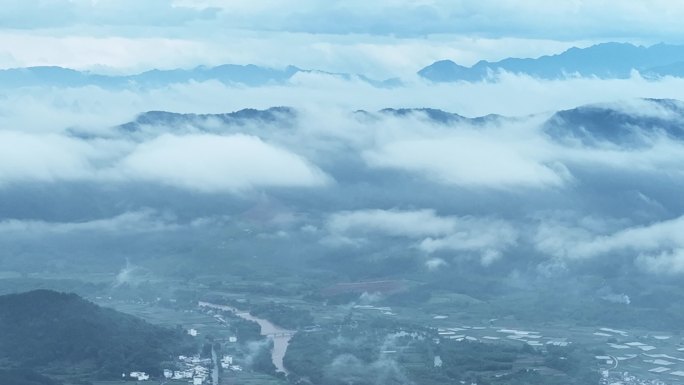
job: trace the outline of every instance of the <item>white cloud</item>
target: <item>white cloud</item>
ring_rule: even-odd
[[[263,140],[256,148],[276,148],[280,158],[284,152],[293,152],[293,175],[272,174],[262,163],[258,171],[269,177],[242,176],[229,183],[224,180],[199,183],[211,189],[256,185],[283,185],[277,181],[291,178],[298,187],[320,185],[320,173],[307,159],[316,164],[325,164],[333,152],[358,153],[370,168],[402,170],[444,185],[503,190],[557,189],[580,183],[571,172],[574,167],[646,172],[675,176],[683,174],[680,166],[684,158],[684,145],[666,138],[653,138],[651,147],[639,148],[565,146],[551,141],[539,129],[549,114],[477,126],[464,124],[438,125],[419,115],[402,118],[381,115],[378,120],[359,120],[350,113],[360,108],[372,111],[390,106],[398,107],[431,106],[472,116],[495,112],[521,115],[542,110],[575,107],[567,101],[579,103],[601,101],[622,92],[628,103],[610,103],[615,108],[653,115],[672,114],[652,103],[629,101],[630,96],[646,93],[659,97],[684,97],[684,80],[676,79],[648,82],[640,78],[615,81],[584,79],[549,81],[506,75],[500,83],[437,85],[416,83],[392,90],[377,89],[358,81],[347,81],[320,74],[302,74],[286,85],[251,88],[231,87],[215,82],[183,84],[148,90],[105,90],[95,87],[68,89],[24,89],[0,92],[0,127],[21,127],[21,131],[1,131],[4,162],[0,166],[0,181],[23,180],[111,179],[111,175],[133,177],[144,174],[147,180],[169,181],[178,186],[189,187],[199,181],[173,176],[175,170],[164,170],[164,178],[145,168],[159,167],[147,164],[126,165],[129,171],[122,173],[112,165],[127,154],[139,157],[152,150],[151,144],[144,144],[136,150],[136,144],[116,137],[109,141],[87,141],[55,134],[75,126],[79,131],[116,136],[108,127],[131,120],[138,111],[159,110],[200,113],[221,113],[247,107],[266,108],[276,105],[293,105],[298,111],[295,127],[285,130],[250,126],[243,129],[258,133]],[[195,146],[182,150],[181,138],[165,138],[149,156],[174,158],[170,152],[161,152],[159,145],[172,145],[179,154],[201,150]],[[217,159],[240,155],[255,162],[255,157],[245,153],[227,153],[217,148],[235,140],[220,139],[215,143],[204,143]],[[196,179],[205,173],[226,171],[213,164],[197,174]],[[528,91],[525,99],[514,95],[520,87]],[[30,152],[24,149],[43,147],[44,151]],[[186,167],[191,167],[202,158],[193,159]],[[196,145],[203,139],[189,139]]]
[[[652,138],[651,147],[639,148],[565,146],[550,140],[539,128],[550,113],[475,126],[466,124],[438,125],[419,115],[401,118],[379,115],[377,120],[358,119],[351,112],[360,108],[372,111],[389,106],[399,107],[430,106],[473,116],[493,112],[526,114],[544,109],[569,108],[568,100],[579,103],[605,100],[621,92],[628,103],[611,103],[614,108],[651,115],[672,114],[652,103],[630,101],[628,97],[646,92],[658,97],[684,97],[684,80],[674,78],[651,83],[639,78],[615,81],[584,79],[545,81],[506,74],[500,83],[437,85],[415,83],[393,90],[378,89],[357,81],[347,81],[320,74],[302,74],[286,85],[251,88],[231,87],[215,82],[183,84],[148,90],[105,90],[95,87],[68,89],[24,89],[0,92],[0,127],[21,127],[21,132],[2,130],[0,181],[105,180],[143,179],[193,189],[238,190],[247,186],[281,186],[289,180],[293,186],[318,186],[326,177],[312,164],[327,164],[335,152],[361,156],[368,168],[402,170],[427,180],[449,186],[514,191],[534,189],[562,189],[584,182],[573,175],[574,168],[647,172],[659,175],[682,176],[681,164],[684,160],[684,145],[663,137]],[[247,107],[263,108],[289,104],[298,109],[298,116],[293,127],[283,130],[251,125],[240,128],[261,137],[240,140],[293,166],[288,175],[278,163],[269,169],[269,157],[260,158],[243,151],[228,152],[218,147],[232,149],[239,139],[222,139],[169,137],[138,145],[119,137],[108,127],[131,120],[138,111],[161,110],[200,113],[221,113]],[[84,140],[63,135],[65,128],[75,126],[78,131],[105,135],[113,140]],[[227,163],[249,161],[258,166],[257,174],[238,174]],[[180,162],[176,156],[188,156],[187,161],[176,168],[142,161],[146,156],[173,164]],[[225,163],[210,162],[189,152],[197,152]],[[525,99],[514,96],[520,86],[528,91]],[[193,168],[190,176],[179,176],[180,170]],[[230,175],[227,179],[209,177],[218,174]],[[31,153],[26,148],[45,148]],[[128,154],[132,157],[126,161],[117,162]],[[161,145],[174,147],[163,151]],[[226,134],[236,130],[226,127]]]
[[[519,233],[512,225],[504,221],[498,220],[475,218],[463,218],[459,220],[459,227],[457,231],[443,238],[426,238],[420,244],[420,248],[426,252],[431,253],[441,250],[468,251],[475,252],[479,254],[484,265],[488,265],[502,257],[502,251],[517,244]]]
[[[312,187],[325,185],[330,180],[323,172],[299,156],[264,142],[256,137],[244,135],[221,136],[213,135],[199,135],[175,136],[166,134],[142,144],[123,160],[117,170],[126,178],[150,181],[205,192],[237,192],[262,187]]]
[[[567,171],[560,165],[546,165],[534,158],[534,142],[510,143],[504,140],[494,142],[492,136],[497,134],[483,135],[477,134],[435,139],[415,140],[406,140],[389,143],[366,153],[364,157],[371,167],[400,169],[425,175],[429,178],[443,183],[464,186],[503,188],[518,187],[560,187],[569,177]]]
[[[684,273],[684,248],[678,248],[676,249],[662,252],[658,254],[640,254],[637,259],[637,264],[647,271],[658,274],[673,275]]]
[[[401,211],[395,210],[376,210],[369,210],[353,211],[337,213],[330,217],[327,224],[329,231],[340,234],[360,235],[372,233],[403,237],[418,238],[431,235],[445,235],[454,231],[456,225],[453,218],[437,216],[434,210]]]
[[[127,260],[126,266],[121,269],[116,275],[114,279],[113,286],[118,287],[125,285],[136,286],[141,283],[146,279],[149,279],[149,272],[142,268],[138,266],[133,265]]]
[[[301,156],[252,136],[242,135],[223,136],[213,135],[199,135],[176,136],[166,134],[139,144],[119,139],[105,140],[87,140],[56,134],[27,133],[5,130],[0,132],[0,187],[36,182],[47,183],[57,183],[67,181],[79,181],[124,183],[129,182],[152,182],[202,192],[223,192],[238,193],[246,190],[273,187],[315,187],[327,185],[332,180],[326,174]]]
[[[542,252],[557,258],[572,259],[581,259],[603,257],[608,257],[615,254],[628,253],[639,257],[642,267],[646,267],[652,271],[661,271],[662,267],[669,264],[676,268],[679,252],[673,253],[672,250],[684,249],[684,216],[673,219],[645,225],[629,227],[614,231],[610,231],[598,234],[590,229],[579,227],[573,227],[557,223],[541,223],[534,240],[536,248]]]
[[[418,210],[408,211],[375,209],[335,213],[328,218],[327,228],[334,239],[347,239],[349,244],[358,244],[359,240],[380,236],[403,237],[417,242],[416,247],[428,255],[440,251],[453,251],[476,256],[480,259],[483,265],[488,265],[500,258],[507,249],[517,244],[518,233],[507,221],[487,218],[444,216],[439,216],[432,210]],[[440,259],[429,259],[426,266],[432,270],[441,266]]]
[[[0,234],[29,234],[33,236],[38,236],[48,234],[67,234],[81,232],[120,232],[141,233],[172,230],[180,227],[174,223],[173,218],[168,218],[151,210],[145,210],[143,211],[134,211],[121,214],[114,217],[77,222],[50,222],[39,220],[30,220],[8,219],[0,221]]]
[[[0,131],[0,186],[10,183],[18,183],[35,181],[48,182],[59,180],[75,180],[87,178],[93,171],[88,158],[96,157],[95,148],[84,142],[57,135],[36,135],[26,134],[14,131]]]
[[[440,258],[430,258],[425,263],[425,265],[429,271],[434,271],[438,270],[443,267],[448,266],[447,262]]]

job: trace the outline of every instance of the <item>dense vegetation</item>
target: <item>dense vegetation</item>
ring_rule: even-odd
[[[42,375],[36,373],[30,370],[22,370],[16,369],[4,370],[0,369],[0,380],[2,384],[15,385],[60,385],[61,383]]]
[[[261,328],[257,322],[251,321],[246,320],[228,313],[223,316],[230,318],[230,322],[235,331],[237,338],[241,341],[257,341],[263,338],[261,335]]]
[[[159,374],[161,363],[190,348],[191,341],[181,329],[172,330],[155,326],[137,318],[110,309],[102,308],[75,295],[45,290],[38,290],[25,293],[0,296],[0,328],[3,332],[3,337],[0,341],[0,356],[3,361],[18,367],[48,370],[52,373],[64,370],[64,374],[86,374],[93,377],[102,378],[120,377],[121,373],[133,370],[142,370],[155,375]]]
[[[255,316],[266,319],[283,328],[295,330],[313,324],[314,320],[309,311],[300,309],[296,309],[285,305],[273,303],[269,303],[267,304],[256,304],[251,306],[250,313]]]

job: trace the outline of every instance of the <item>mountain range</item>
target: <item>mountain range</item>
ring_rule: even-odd
[[[684,119],[684,102],[671,99],[637,99],[635,109],[631,110],[623,104],[616,103],[592,104],[554,112],[542,125],[542,131],[553,140],[567,144],[577,142],[587,146],[609,144],[631,148],[646,145],[648,141],[660,134],[675,140],[684,140],[684,130],[681,124]],[[171,130],[181,133],[189,131],[197,131],[205,133],[223,134],[238,132],[256,134],[269,134],[258,130],[275,130],[292,129],[296,124],[299,114],[296,108],[280,106],[262,110],[256,109],[245,109],[227,113],[215,114],[188,114],[163,111],[151,111],[142,113],[133,120],[113,128],[115,132],[133,137],[154,134],[167,133]],[[521,117],[509,117],[493,114],[471,118],[452,112],[431,108],[386,108],[375,112],[362,110],[352,112],[357,119],[370,120],[391,116],[399,118],[411,118],[426,119],[434,123],[446,125],[465,124],[475,126],[519,119]],[[74,136],[82,136],[77,132],[73,131]]]
[[[635,70],[645,77],[654,79],[665,76],[684,77],[684,45],[659,44],[647,47],[623,43],[610,42],[595,45],[585,48],[571,48],[559,54],[530,58],[508,58],[494,62],[483,60],[469,67],[460,65],[450,60],[440,60],[418,71],[418,76],[434,82],[479,81],[487,80],[500,72],[522,74],[544,79],[560,79],[570,77],[595,77],[604,79],[629,78]]]
[[[526,75],[543,79],[559,79],[575,77],[594,77],[604,79],[626,79],[636,70],[645,78],[653,80],[666,76],[684,77],[684,45],[659,44],[650,46],[638,46],[627,43],[607,42],[584,48],[573,47],[559,54],[542,56],[537,58],[508,58],[493,62],[482,60],[468,67],[447,59],[437,61],[417,71],[419,77],[436,83],[463,81],[474,82],[494,79],[498,73],[503,72]],[[303,69],[292,65],[279,69],[253,65],[224,64],[212,67],[203,66],[187,69],[155,69],[132,75],[106,75],[54,66],[41,66],[0,70],[0,88],[32,87],[37,86],[70,87],[96,86],[105,88],[156,87],[179,83],[212,81],[253,87],[285,83],[298,74],[324,74],[346,80],[356,79],[379,88],[399,87],[404,83],[402,79],[395,77],[379,80],[360,74],[337,73],[311,69]]]
[[[227,84],[237,84],[247,86],[261,86],[283,83],[300,73],[318,73],[338,77],[346,80],[357,79],[377,87],[393,87],[402,84],[398,79],[376,80],[363,75],[356,75],[344,73],[335,73],[313,70],[307,70],[292,66],[281,69],[268,68],[251,64],[245,65],[225,64],[213,67],[201,66],[189,69],[174,69],[164,70],[156,69],[132,75],[106,75],[55,66],[41,66],[0,70],[0,87],[8,88],[42,86],[65,87],[73,87],[96,86],[106,88],[146,87],[157,87],[172,84],[192,82],[218,81]]]

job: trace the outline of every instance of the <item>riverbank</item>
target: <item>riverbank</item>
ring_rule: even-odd
[[[284,366],[284,359],[290,340],[297,331],[282,328],[274,324],[269,320],[253,316],[248,311],[240,310],[231,306],[215,304],[207,302],[198,302],[199,306],[225,311],[230,311],[235,315],[246,320],[256,322],[260,327],[260,334],[270,339],[273,343],[273,347],[271,353],[271,359],[278,372],[288,374],[287,370]]]

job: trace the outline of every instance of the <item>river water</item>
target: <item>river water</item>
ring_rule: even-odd
[[[252,315],[248,312],[239,310],[231,306],[221,305],[205,302],[199,302],[199,307],[206,307],[225,311],[229,311],[241,318],[258,323],[261,329],[260,335],[269,337],[273,342],[273,348],[271,354],[271,359],[278,372],[288,373],[284,366],[283,361],[290,340],[295,331],[282,328],[265,319],[256,317]]]

